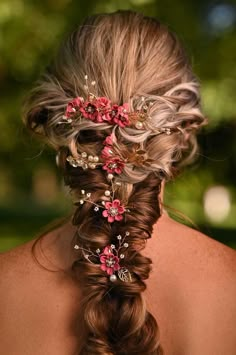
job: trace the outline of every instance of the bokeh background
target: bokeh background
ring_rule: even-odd
[[[41,143],[36,142],[25,130],[21,122],[21,106],[24,97],[34,81],[53,55],[58,45],[66,34],[75,28],[85,16],[100,12],[110,12],[120,9],[133,9],[158,18],[169,25],[180,37],[192,59],[194,69],[200,79],[202,87],[203,106],[205,113],[209,118],[209,125],[198,138],[201,149],[197,163],[185,171],[174,181],[168,184],[166,194],[166,204],[181,212],[195,223],[199,229],[214,238],[232,247],[236,248],[236,188],[235,183],[236,165],[236,3],[231,1],[187,0],[122,0],[116,1],[106,0],[88,1],[72,0],[0,0],[0,139],[0,250],[5,251],[34,237],[43,226],[56,218],[68,214],[72,208],[68,192],[64,188],[60,175],[55,166],[55,153],[49,150]],[[174,217],[188,223],[186,218],[182,218],[178,213],[173,212]]]

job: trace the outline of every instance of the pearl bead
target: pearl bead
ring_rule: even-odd
[[[94,162],[98,162],[99,161],[99,157],[98,156],[94,156],[93,158]]]
[[[77,245],[74,245],[74,249],[78,250],[79,249],[79,245],[75,244]]]
[[[89,166],[91,169],[95,169],[96,168],[96,164],[92,163],[93,164],[89,164]]]
[[[82,158],[86,158],[87,157],[87,153],[86,152],[82,152],[81,154]]]
[[[136,128],[138,129],[142,129],[143,127],[143,123],[139,121],[137,121],[135,125]]]
[[[117,279],[116,275],[114,274],[110,276],[110,280],[111,282],[115,282]]]
[[[112,180],[114,176],[113,174],[109,173],[107,176],[108,180]]]
[[[105,196],[109,197],[110,195],[110,191],[108,190],[106,190],[104,194]]]
[[[89,155],[88,158],[88,160],[92,162],[94,159],[92,155]]]

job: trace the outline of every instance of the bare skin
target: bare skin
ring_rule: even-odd
[[[143,254],[153,258],[153,270],[147,284],[147,289],[145,293],[148,308],[154,315],[159,322],[161,341],[166,355],[236,355],[236,255],[235,251],[207,237],[200,233],[180,224],[164,214],[155,225],[152,238],[148,242]],[[79,286],[73,280],[69,271],[50,272],[39,266],[32,257],[31,252],[32,241],[0,255],[0,341],[1,355],[75,355],[78,344],[77,335],[80,331],[76,327],[76,314],[79,310],[80,300]],[[73,228],[69,223],[47,234],[41,244],[43,252],[37,252],[40,261],[45,267],[55,270],[59,268],[69,270],[72,260],[76,258],[71,243]]]

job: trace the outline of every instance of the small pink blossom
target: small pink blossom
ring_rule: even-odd
[[[77,112],[79,112],[81,107],[83,107],[83,105],[84,101],[82,97],[77,97],[71,101],[67,104],[67,106],[65,114],[66,117],[69,118],[73,117]]]
[[[113,104],[111,108],[107,113],[106,115],[106,119],[109,121],[113,121],[116,116],[117,116],[118,112],[119,105],[115,104]]]
[[[96,98],[90,97],[84,104],[81,108],[80,110],[83,116],[84,117],[98,123],[102,123],[104,119],[106,113],[110,108],[111,107],[110,100],[105,97],[100,97]]]
[[[105,145],[112,146],[113,142],[113,138],[111,133],[110,135],[107,136],[103,143]]]
[[[105,146],[102,151],[101,153],[101,157],[104,159],[108,159],[112,157],[113,156],[113,152],[111,147],[109,146]]]
[[[118,158],[114,158],[112,159],[108,159],[105,163],[102,168],[105,170],[107,170],[108,173],[112,173],[121,174],[124,167],[124,162]]]
[[[106,208],[102,213],[104,217],[108,218],[108,222],[112,223],[113,222],[116,220],[117,221],[121,221],[123,218],[122,214],[126,211],[125,210],[124,206],[120,205],[120,200],[116,199],[114,201],[105,203],[105,208]]]
[[[121,127],[124,127],[129,125],[130,123],[129,119],[128,114],[129,107],[127,103],[125,103],[121,106],[115,105],[112,106],[111,111],[112,118],[113,122]]]
[[[119,260],[119,258],[115,255],[114,254],[111,247],[109,246],[108,246],[104,248],[103,252],[100,256],[101,268],[103,271],[107,272],[108,275],[111,275],[116,271],[120,269]]]
[[[111,107],[111,102],[108,98],[104,97],[99,97],[94,101],[96,101],[96,105],[99,110],[106,111],[110,109]]]
[[[96,121],[98,114],[97,106],[95,101],[91,102],[92,101],[85,101],[83,106],[80,107],[80,112],[82,113],[83,117],[89,119],[93,121]]]
[[[98,115],[96,119],[96,122],[104,122],[102,121],[106,120],[106,114],[111,108],[111,101],[105,97],[99,97],[95,100],[96,102],[96,106],[98,111]]]

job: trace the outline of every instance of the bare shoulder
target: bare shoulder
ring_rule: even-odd
[[[154,234],[158,241],[155,248],[151,252],[156,274],[155,278],[158,282],[157,291],[157,306],[156,313],[163,328],[164,343],[167,336],[171,334],[179,339],[180,354],[196,354],[236,355],[236,339],[235,335],[236,319],[236,252],[230,248],[197,231],[176,222],[167,216],[156,225]],[[166,352],[172,354],[171,350]]]
[[[0,254],[0,340],[2,353],[11,355],[19,354],[29,355],[33,353],[36,355],[45,354],[56,354],[60,355],[69,354],[73,354],[77,345],[76,322],[75,315],[76,315],[79,302],[79,291],[72,279],[67,273],[53,270],[52,265],[47,265],[48,269],[39,265],[32,256],[31,249],[33,242],[29,242],[6,253]]]
[[[184,269],[186,274],[194,272],[204,277],[204,273],[209,273],[211,276],[216,275],[218,280],[232,281],[231,277],[235,277],[236,269],[236,251],[233,249],[211,238],[196,230],[179,223],[168,217],[163,217],[155,227],[155,234],[158,240],[156,244],[156,249],[160,251],[160,255],[158,255],[161,261],[166,255],[174,261],[177,268],[180,267]],[[162,253],[162,247],[164,253]]]

